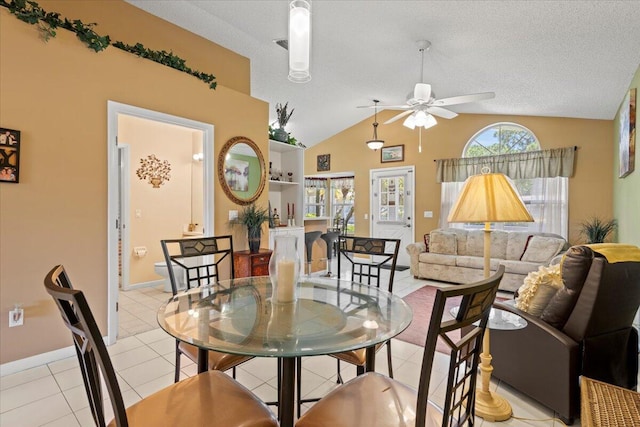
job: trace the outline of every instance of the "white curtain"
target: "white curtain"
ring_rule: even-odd
[[[534,218],[534,223],[494,224],[493,229],[554,233],[568,239],[568,177],[556,177],[554,178],[537,178],[528,180],[530,187],[523,199],[527,208]],[[463,183],[459,182],[443,182],[441,186],[441,211],[439,223],[440,228],[478,228],[477,224],[447,223],[447,217],[461,190]]]

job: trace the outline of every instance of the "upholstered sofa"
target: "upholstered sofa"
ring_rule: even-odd
[[[425,238],[425,242],[418,242],[408,245],[406,249],[411,259],[411,272],[414,277],[455,283],[470,283],[483,279],[484,257],[484,231],[448,228],[433,230]],[[493,273],[501,263],[505,266],[505,273],[500,285],[500,290],[515,292],[522,284],[527,274],[550,262],[554,257],[570,247],[564,238],[556,234],[523,232],[508,232],[496,230],[491,232],[491,257],[490,268]]]

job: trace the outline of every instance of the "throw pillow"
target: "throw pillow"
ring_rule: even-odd
[[[457,255],[457,248],[456,235],[453,233],[435,230],[430,233],[430,252],[434,253],[450,255]]]
[[[521,260],[526,262],[547,263],[562,250],[564,244],[564,240],[553,237],[534,236],[529,241]]]
[[[550,267],[540,266],[538,271],[530,272],[524,280],[524,284],[519,288],[515,302],[517,308],[539,318],[551,299],[563,285],[559,263]]]
[[[428,233],[426,234],[424,234],[423,239],[424,239],[424,243],[426,248],[426,252],[430,252],[429,247],[430,249],[430,244],[429,246],[430,240],[430,234]]]
[[[562,288],[557,292],[550,301],[540,317],[544,321],[554,327],[561,330],[567,321],[576,303],[589,272],[594,256],[593,252],[589,247],[583,246],[574,246],[567,251],[560,264],[561,272],[564,284]]]

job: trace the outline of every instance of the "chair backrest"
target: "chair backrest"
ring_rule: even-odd
[[[216,284],[221,279],[230,279],[235,278],[235,273],[233,261],[233,243],[231,235],[196,238],[174,239],[161,240],[162,247],[172,288],[173,296],[178,292],[177,274],[185,274],[185,283],[188,289],[199,286]],[[222,265],[229,265],[229,277],[220,277]]]
[[[64,322],[71,332],[82,374],[85,388],[94,420],[97,426],[101,427],[105,426],[104,412],[100,373],[102,373],[109,396],[117,426],[128,426],[125,407],[115,372],[102,337],[86,299],[82,291],[74,290],[66,273],[63,266],[59,265],[51,270],[44,279],[45,289],[53,298],[60,310]]]
[[[350,269],[353,281],[360,282],[369,285],[380,287],[381,283],[381,269],[385,268],[389,268],[389,280],[387,284],[386,290],[392,292],[395,270],[400,244],[400,239],[394,239],[340,235],[338,239],[339,243],[338,248],[338,276],[342,278],[342,273]]]
[[[489,278],[479,282],[437,290],[425,345],[418,390],[418,399],[416,407],[416,427],[425,427],[429,386],[437,341],[441,339],[450,349],[450,361],[443,412],[442,426],[451,426],[474,425],[477,370],[482,346],[482,340],[488,321],[491,307],[495,299],[499,284],[504,273],[504,266],[500,265],[497,272]],[[455,305],[460,305],[457,314],[453,320],[442,320],[446,310]],[[461,338],[455,338],[453,332],[461,331]]]

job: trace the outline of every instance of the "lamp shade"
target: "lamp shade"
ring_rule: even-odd
[[[366,142],[366,143],[368,147],[369,148],[373,150],[377,150],[383,147],[384,143],[384,141],[382,140],[370,140]]]
[[[311,7],[309,2],[304,0],[295,0],[290,3],[289,16],[289,36],[288,40],[289,60],[289,80],[294,82],[301,83],[307,82],[311,79],[310,72],[310,54],[311,32]]]
[[[461,192],[448,217],[448,222],[480,222],[484,223],[501,222],[533,222],[534,220],[526,208],[520,196],[507,177],[500,173],[488,173],[471,176],[466,180]]]

